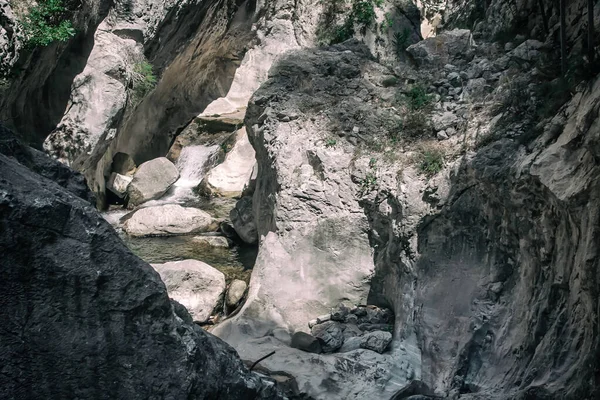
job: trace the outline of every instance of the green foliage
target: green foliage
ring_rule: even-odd
[[[135,100],[137,101],[141,100],[144,96],[156,86],[157,79],[153,72],[153,66],[145,60],[141,62],[137,63],[134,67],[132,78],[133,78],[133,92]]]
[[[397,57],[400,57],[406,50],[409,45],[409,40],[411,33],[409,28],[404,28],[402,32],[396,32],[392,41],[394,46]]]
[[[405,96],[408,107],[412,110],[422,110],[432,104],[433,96],[429,95],[426,90],[424,86],[417,84],[412,87]]]
[[[72,22],[67,19],[68,10],[63,5],[62,0],[41,0],[38,5],[31,7],[25,18],[21,23],[23,30],[26,43],[28,47],[46,46],[55,41],[65,41],[74,36],[76,32],[73,27]]]
[[[386,12],[384,16],[384,20],[381,24],[381,32],[383,33],[387,33],[388,29],[392,27],[394,23],[394,19],[392,18],[391,13],[387,12]]]
[[[431,147],[433,148],[423,149],[420,158],[418,166],[420,171],[424,174],[430,177],[440,172],[444,165],[444,155],[442,151],[438,149]]]
[[[327,138],[325,142],[325,146],[329,148],[330,147],[334,147],[337,143],[336,139],[331,138]]]
[[[359,192],[361,196],[366,195],[364,194],[368,193],[377,188],[377,176],[372,172],[368,172],[365,176],[361,181],[360,184],[360,188]]]

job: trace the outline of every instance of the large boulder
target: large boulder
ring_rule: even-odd
[[[245,128],[241,128],[237,133],[235,144],[227,153],[224,162],[220,164],[208,172],[198,187],[198,191],[203,195],[210,196],[237,197],[241,195],[245,187],[249,184],[256,161],[255,156],[255,152],[248,139]]]
[[[160,157],[141,164],[134,175],[132,182],[129,184],[127,192],[129,197],[128,206],[131,208],[149,200],[155,199],[161,196],[176,182],[179,177],[179,172],[175,165],[165,157]]]
[[[203,232],[216,229],[216,225],[209,214],[199,209],[172,204],[156,206],[143,208],[136,211],[125,221],[123,228],[128,235],[135,236],[143,236],[176,235]]]
[[[152,264],[152,267],[160,274],[161,278],[165,283],[170,297],[187,308],[189,312],[196,321],[203,322],[207,320],[221,299],[225,290],[226,286],[225,278],[224,274],[206,263],[196,260],[189,259],[161,264]]]
[[[236,204],[230,213],[230,219],[237,234],[243,241],[249,244],[255,244],[258,240],[258,236],[256,224],[254,220],[254,217],[252,205],[252,196],[243,196]]]
[[[89,204],[56,183],[42,177],[0,153],[0,313],[4,328],[0,330],[0,399],[69,398],[92,399],[231,399],[281,399],[269,384],[247,371],[233,348],[193,324],[183,307],[174,308],[158,273],[129,251],[112,228]]]
[[[67,190],[72,194],[93,204],[97,203],[94,197],[87,185],[85,178],[79,173],[69,168],[63,164],[50,158],[43,153],[24,144],[16,137],[14,133],[0,124],[0,153],[13,158],[23,165],[40,175],[55,182]]]

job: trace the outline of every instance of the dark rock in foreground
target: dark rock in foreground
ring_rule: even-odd
[[[129,252],[113,230],[90,205],[55,183],[36,174],[14,160],[0,154],[0,298],[0,366],[0,398],[7,399],[271,399],[280,398],[273,385],[248,372],[232,348],[193,324],[186,310],[179,306],[176,313],[158,274],[150,266]]]

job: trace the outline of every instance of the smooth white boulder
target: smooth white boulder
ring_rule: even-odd
[[[131,217],[125,221],[123,228],[128,235],[135,236],[157,236],[178,235],[210,231],[216,228],[216,225],[209,214],[201,210],[194,208],[188,208],[173,204],[166,204],[168,205],[155,206],[143,208],[135,211]]]
[[[225,278],[224,274],[206,263],[197,260],[190,259],[186,260],[158,264],[151,264],[154,269],[159,273],[166,286],[170,297],[186,307],[195,321],[203,322],[207,320],[217,305],[226,288]]]
[[[128,207],[133,207],[149,200],[156,199],[163,195],[179,177],[179,172],[175,165],[165,157],[160,157],[141,164],[134,175],[132,182],[130,183],[127,191],[129,196]]]
[[[251,178],[254,166],[256,163],[255,152],[249,141],[245,128],[241,128],[236,135],[236,141],[233,147],[227,154],[223,163],[210,170],[200,184],[199,190],[203,195],[222,197],[240,197],[244,189],[248,184]]]

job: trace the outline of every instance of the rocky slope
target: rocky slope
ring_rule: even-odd
[[[273,383],[265,381],[247,371],[233,349],[197,326],[183,307],[170,301],[163,283],[155,270],[128,251],[114,231],[90,205],[54,182],[31,171],[11,157],[0,153],[0,293],[0,317],[3,322],[0,344],[0,361],[4,368],[0,378],[0,398],[35,398],[162,399],[167,398],[280,399]]]

